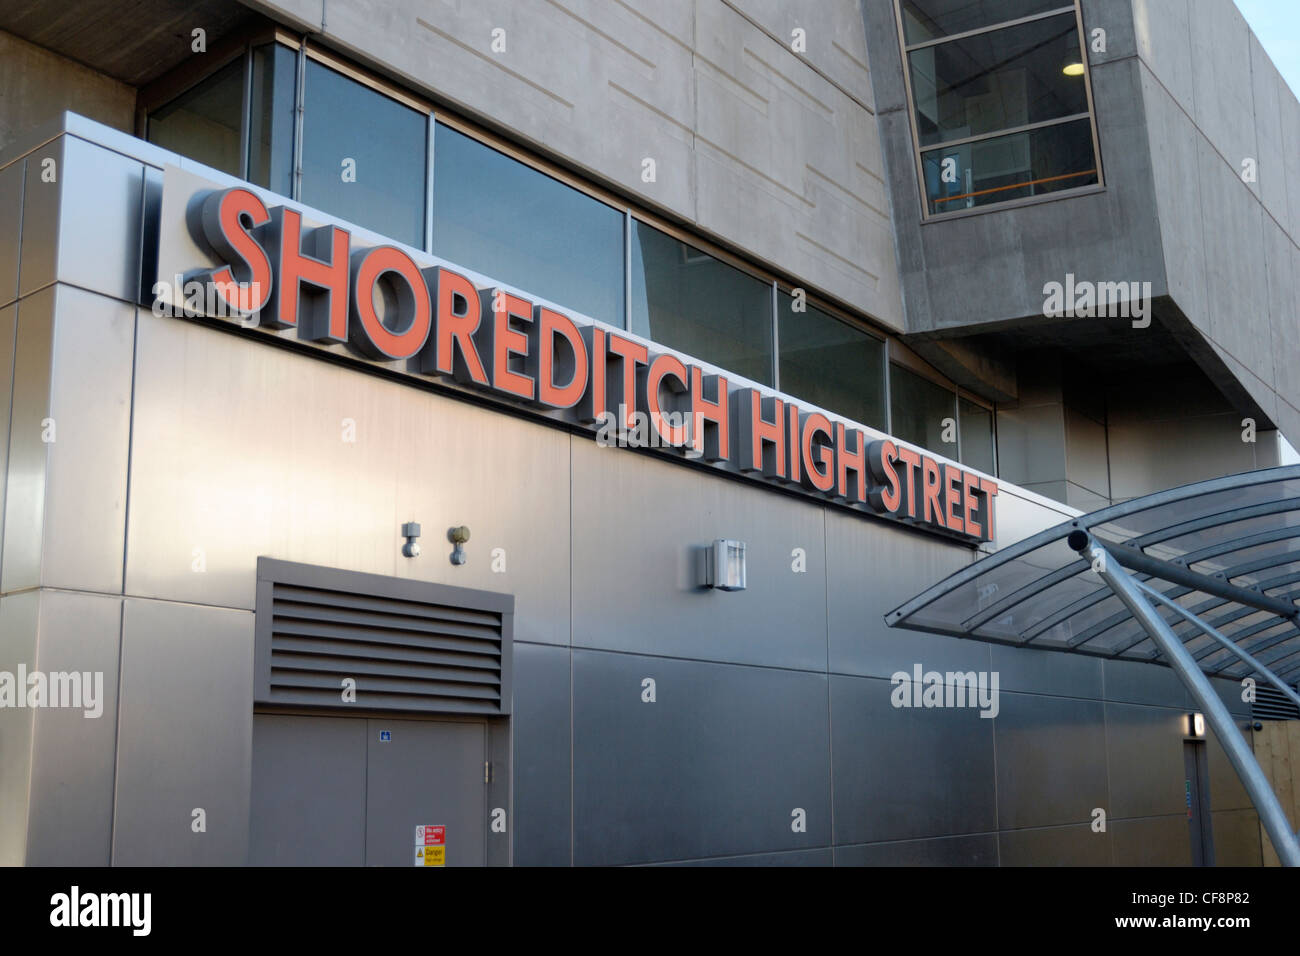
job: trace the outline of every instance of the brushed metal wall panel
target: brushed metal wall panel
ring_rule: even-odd
[[[573,645],[629,652],[825,671],[826,663],[825,568],[822,507],[668,462],[574,437],[573,442]],[[738,538],[747,544],[747,590],[732,592],[703,588],[703,549],[717,538]],[[807,571],[794,572],[794,549],[804,549]],[[629,608],[643,608],[647,613],[628,614]]]
[[[1210,782],[1210,807],[1214,810],[1250,809],[1254,806],[1245,788],[1237,775],[1213,730],[1207,727],[1206,735]],[[1237,718],[1235,724],[1239,732],[1243,733],[1252,749],[1254,745],[1250,721]]]
[[[1188,692],[1171,668],[1156,664],[1133,661],[1103,660],[1104,698],[1111,701],[1182,708],[1188,708],[1190,701]]]
[[[138,291],[142,210],[143,164],[102,146],[71,135],[63,135],[27,156],[19,294],[24,296],[56,280],[116,298],[134,302]],[[49,169],[54,171],[55,181],[47,181]],[[46,158],[54,160],[54,167],[44,166]]]
[[[834,852],[836,866],[868,866],[872,867],[907,866],[917,867],[944,866],[996,866],[998,862],[997,836],[994,832],[917,840],[836,846]]]
[[[95,703],[99,717],[88,717],[84,709],[46,708],[37,713],[33,733],[27,864],[43,866],[108,866],[110,861],[114,791],[114,753],[117,733],[117,703],[122,599],[110,596],[45,590],[41,592],[40,629],[36,660],[41,672],[77,672],[100,676]]]
[[[943,636],[888,628],[884,622],[885,614],[915,594],[970,563],[976,554],[969,548],[827,508],[826,515],[826,547],[828,574],[826,597],[831,672],[887,678],[897,670],[909,670],[919,661],[928,669],[955,670],[989,670],[989,652],[987,644]]]
[[[25,160],[18,160],[0,170],[0,304],[6,305],[17,299],[25,168]]]
[[[253,615],[245,611],[127,599],[124,606],[117,760],[117,780],[112,861],[114,865],[244,865],[248,854],[250,779],[251,774]],[[206,832],[192,832],[192,810],[206,810]]]
[[[14,380],[14,359],[16,340],[17,309],[15,305],[0,308],[0,562],[3,562],[3,539],[6,491],[8,481],[7,466],[9,456],[10,414]],[[3,581],[3,565],[0,563],[0,581]]]
[[[695,859],[827,846],[830,841],[829,751],[826,676],[785,670],[695,662],[574,649],[574,858],[579,866]],[[642,702],[642,679],[656,680],[656,702]],[[796,808],[806,811],[806,832],[791,830]]]
[[[45,420],[50,416],[55,291],[47,289],[19,303],[13,363],[14,371],[6,483],[3,552],[0,556],[0,591],[9,592],[39,586],[45,521],[45,499],[50,445],[43,440]]]
[[[1004,829],[1052,826],[1077,822],[1091,822],[1093,808],[1108,808],[1105,732],[1101,702],[1011,693],[1003,693],[996,725],[998,827]]]
[[[514,648],[515,669],[513,715],[514,777],[514,851],[516,864],[525,866],[570,865],[571,848],[571,689],[569,648],[515,643]]]
[[[1186,814],[1184,751],[1183,743],[1185,715],[1181,710],[1106,702],[1105,706],[1107,759],[1110,800],[1107,812],[1109,817],[1120,818]]]
[[[1262,866],[1262,836],[1257,812],[1253,809],[1212,811],[1213,836],[1215,845],[1215,864],[1220,867],[1245,866]]]
[[[109,592],[121,592],[131,421],[132,361],[136,307],[60,283],[55,289],[51,400],[49,415],[56,430],[48,446],[41,582],[47,586]]]
[[[5,812],[0,813],[0,866],[21,866],[26,860],[33,730],[33,710],[25,708],[0,708],[0,801]],[[34,590],[0,597],[0,669],[15,674],[20,662],[30,670],[35,666],[41,593]]]
[[[1111,832],[1093,832],[1088,824],[1055,827],[1001,831],[998,836],[1001,866],[1108,866],[1112,864]]]
[[[834,841],[837,845],[867,843],[993,830],[996,825],[994,774],[994,719],[980,718],[978,710],[965,708],[895,708],[891,702],[892,684],[884,679],[831,676],[831,709],[835,820]]]
[[[1098,658],[1032,648],[1019,648],[1000,645],[990,645],[991,667],[999,673],[1000,690],[1047,694],[1051,695],[1100,699],[1103,693],[1102,660]]]
[[[127,557],[128,591],[159,598],[253,608],[256,557],[261,556],[515,594],[517,640],[568,643],[568,436],[558,430],[178,319],[156,317],[141,310]],[[470,528],[466,565],[452,566],[447,530],[462,524]],[[402,557],[400,525],[409,520],[422,524],[421,556]]]
[[[253,718],[250,816],[249,865],[286,866],[361,866],[365,864],[367,720],[354,718],[258,714]]]
[[[1132,819],[1116,819],[1109,822],[1115,866],[1191,866],[1191,839],[1186,812],[1180,814]]]

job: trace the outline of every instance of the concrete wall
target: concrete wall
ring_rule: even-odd
[[[337,48],[417,89],[642,202],[737,248],[896,329],[902,325],[889,207],[860,15],[854,1],[676,0],[612,4],[595,0],[518,4],[510,0],[373,3],[348,0],[261,0],[255,6],[319,35],[319,42]],[[797,55],[790,48],[795,27],[806,30],[807,53]],[[655,159],[656,181],[642,181],[643,161]],[[493,30],[504,30],[505,52],[492,51]]]
[[[53,119],[66,110],[72,110],[124,131],[132,131],[134,124],[135,92],[134,88],[21,39],[5,31],[0,31],[0,149],[6,148],[19,136]]]
[[[24,276],[0,307],[17,310],[11,349],[27,358],[13,385],[0,598],[0,666],[100,670],[115,693],[98,721],[67,711],[0,710],[5,805],[2,862],[241,864],[248,851],[255,561],[260,555],[515,593],[513,840],[517,863],[1184,863],[1188,855],[1181,772],[1181,722],[1188,696],[1167,668],[1062,655],[886,629],[883,612],[974,557],[969,548],[642,454],[598,446],[588,437],[181,319],[161,318],[131,304],[140,207],[127,201],[162,151],[117,138],[114,153],[67,134],[17,162],[30,170],[54,155],[64,173],[56,190],[27,175],[23,203],[51,215],[0,221]],[[925,669],[998,671],[1002,711],[990,721],[971,709],[895,709],[889,675],[919,662]],[[1259,863],[1256,815],[1214,750],[1214,799],[1221,860]],[[697,546],[721,535],[748,541],[750,590],[729,594],[695,588],[691,571]],[[419,560],[400,558],[399,523],[415,518],[429,527],[470,525],[469,563],[455,568],[432,540]],[[1062,515],[1003,485],[1000,543],[1058,521]],[[657,702],[641,702],[641,679],[657,679]],[[207,810],[207,833],[190,830],[192,808]],[[341,441],[341,419],[355,419],[357,443]],[[507,569],[494,573],[486,555],[504,547]],[[1111,821],[1103,834],[1089,827],[1098,806]],[[58,422],[57,442],[39,440],[47,418]],[[793,548],[806,550],[807,571],[793,571]],[[807,830],[791,829],[795,809],[806,812]],[[1244,719],[1230,683],[1223,694]],[[116,206],[87,196],[123,196]]]
[[[1271,62],[1234,5],[1226,0],[1132,0],[1136,59],[1151,155],[1156,158],[1154,183],[1169,290],[1174,301],[1234,377],[1293,444],[1300,432],[1300,289],[1295,284],[1300,257],[1300,103]],[[1256,174],[1252,182],[1242,178],[1252,164]]]

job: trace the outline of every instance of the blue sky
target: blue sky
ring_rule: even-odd
[[[1265,49],[1295,94],[1300,98],[1300,0],[1235,0],[1236,4]]]

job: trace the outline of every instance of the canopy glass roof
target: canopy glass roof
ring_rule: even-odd
[[[1163,663],[1151,639],[1085,558],[1066,544],[1071,531],[1087,530],[1139,580],[1190,611],[1251,654],[1291,686],[1300,678],[1300,631],[1296,619],[1300,594],[1300,464],[1257,471],[1186,485],[1105,508],[1055,526],[985,558],[956,573],[886,615],[887,625],[1018,646],[1040,647],[1101,656]],[[1252,668],[1168,607],[1153,603],[1206,673],[1235,679],[1251,675]]]

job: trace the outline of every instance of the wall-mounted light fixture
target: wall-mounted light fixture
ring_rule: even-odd
[[[1201,738],[1205,737],[1205,719],[1203,713],[1188,713],[1185,718],[1186,724],[1186,735],[1190,737]]]
[[[706,586],[726,591],[737,591],[746,589],[746,546],[744,542],[730,539],[717,539],[707,551],[706,562]]]
[[[402,525],[401,533],[406,538],[406,542],[402,545],[402,555],[413,558],[420,554],[420,547],[417,540],[421,533],[421,527],[419,523],[413,522],[407,522]]]

